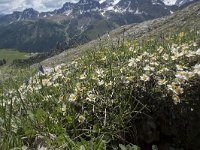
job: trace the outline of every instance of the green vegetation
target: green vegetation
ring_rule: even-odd
[[[11,76],[17,76],[15,75],[19,73],[19,67],[13,66],[13,63],[17,60],[25,60],[29,58],[30,56],[30,54],[28,53],[22,52],[12,49],[0,49],[0,64],[1,64],[0,67],[0,85],[2,81],[3,80],[7,79]],[[5,63],[1,63],[2,62],[6,62]]]
[[[162,133],[166,131],[169,136],[173,128],[172,123],[178,126],[177,136],[170,140],[173,145],[184,147],[190,146],[194,149],[198,149],[199,130],[190,126],[187,121],[188,117],[191,113],[199,114],[199,101],[200,81],[199,77],[200,73],[200,47],[199,42],[200,38],[199,31],[186,31],[174,35],[162,37],[162,40],[158,39],[125,41],[107,46],[100,45],[99,49],[88,50],[82,57],[68,64],[61,64],[53,68],[49,68],[45,70],[45,74],[33,74],[31,78],[23,83],[24,78],[20,79],[9,80],[9,86],[7,82],[1,86],[0,97],[0,149],[25,148],[70,149],[78,150],[81,149],[90,149],[99,150],[103,149],[140,150],[136,145],[140,145],[142,149],[147,149],[146,145],[156,149],[162,146],[157,133],[156,123],[151,120],[159,118],[164,119],[166,113],[168,118],[165,123],[159,122]],[[186,130],[187,126],[191,130],[196,129],[191,134]],[[146,117],[149,118],[146,124],[142,118]],[[152,143],[159,140],[158,147]],[[198,122],[194,121],[198,128]],[[108,41],[112,43],[108,36]],[[187,119],[183,118],[187,115]],[[181,129],[183,125],[184,130]]]
[[[1,25],[0,32],[0,48],[11,48],[18,49],[22,50],[26,52],[49,52],[49,51],[57,48],[62,49],[68,47],[72,47],[78,44],[82,44],[98,37],[102,35],[106,32],[118,26],[113,23],[108,21],[100,20],[96,20],[95,18],[87,19],[87,17],[80,19],[72,19],[69,24],[68,20],[57,21],[45,19],[40,19],[36,21],[23,21],[10,24],[5,26]],[[90,25],[85,26],[83,21],[87,21]],[[94,35],[90,33],[95,31]],[[59,43],[62,45],[58,46],[58,44]],[[99,29],[99,25],[102,27]]]
[[[29,56],[29,54],[24,52],[20,52],[16,50],[10,49],[0,49],[0,60],[5,59],[7,63],[5,64],[10,65],[11,65],[13,61],[13,60],[20,59],[27,59]]]
[[[27,52],[43,51],[51,49],[56,47],[56,43],[65,40],[65,31],[64,33],[65,28],[63,25],[53,22],[46,20],[39,20],[35,22],[33,21],[28,21],[13,23],[5,26],[1,26],[0,33],[0,47],[3,48],[11,48],[23,50]]]

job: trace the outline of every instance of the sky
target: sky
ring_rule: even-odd
[[[76,2],[80,0],[0,0],[0,14],[9,14],[13,12],[14,11],[21,11],[27,8],[33,8],[38,11],[40,12],[53,10],[56,9],[61,8],[64,3],[67,2]]]

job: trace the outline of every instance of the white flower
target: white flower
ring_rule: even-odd
[[[133,76],[129,76],[125,78],[127,79],[125,80],[132,81],[133,81],[135,77]]]
[[[155,69],[155,68],[148,65],[144,67],[144,70],[147,71],[154,71]]]
[[[143,56],[143,55],[139,56],[135,59],[136,62],[140,62],[142,60]]]
[[[129,49],[130,52],[134,51],[134,48],[131,46]]]
[[[176,104],[180,103],[180,97],[178,95],[174,95],[172,98],[174,101],[175,106]]]
[[[163,54],[162,58],[165,60],[168,60],[169,59],[169,55],[167,54]]]
[[[77,98],[77,95],[73,94],[72,93],[69,97],[69,101],[71,102],[75,102]]]
[[[196,55],[200,55],[200,48],[196,51]]]
[[[159,85],[164,85],[168,82],[164,79],[160,79],[158,82]]]
[[[196,47],[197,45],[196,41],[195,43],[194,41],[193,46]]]
[[[149,53],[145,51],[142,55],[145,56],[149,56]]]
[[[162,53],[164,49],[161,45],[158,49],[159,53]]]
[[[137,66],[136,61],[135,63],[135,58],[132,58],[130,59],[129,60],[128,66],[130,67],[135,66]]]
[[[98,80],[98,85],[100,86],[104,84],[104,81],[102,80]]]
[[[79,123],[83,123],[84,122],[86,118],[82,115],[81,114],[78,118]]]
[[[175,60],[179,57],[176,55],[172,56],[171,57],[172,60]]]
[[[194,67],[194,73],[199,75],[200,77],[200,64],[196,64]]]
[[[185,56],[190,57],[194,57],[196,54],[196,52],[192,51],[188,51],[187,55]]]
[[[104,61],[108,58],[105,56],[100,60]]]
[[[179,79],[188,81],[189,78],[193,77],[194,74],[192,72],[184,71],[181,71],[177,72],[176,76],[175,74],[176,78],[180,78]]]
[[[188,68],[182,65],[176,65],[176,67],[178,71],[182,71],[183,70]]]
[[[100,69],[96,69],[96,71],[95,71],[98,77],[104,77],[105,75],[104,76],[104,71],[101,67]]]
[[[141,77],[140,75],[140,79],[144,81],[145,81],[145,82],[150,80],[150,77],[145,74],[144,73]]]
[[[66,108],[67,110],[66,104],[62,104],[62,110],[64,115],[66,112]]]
[[[90,93],[93,91],[89,91],[87,95],[89,96],[85,99],[91,102],[94,102],[96,98],[94,94]]]
[[[170,90],[177,95],[184,93],[183,92],[183,88],[179,87],[181,86],[176,85],[176,83],[172,82],[172,84],[171,85],[167,85],[169,90]]]
[[[85,72],[84,73],[80,75],[80,80],[82,80],[86,79],[87,76]]]

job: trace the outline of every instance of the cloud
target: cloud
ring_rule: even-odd
[[[27,8],[33,8],[38,11],[40,12],[53,10],[56,9],[61,8],[64,3],[69,2],[76,2],[79,0],[0,0],[0,14],[5,14],[12,13],[14,11],[21,11]]]

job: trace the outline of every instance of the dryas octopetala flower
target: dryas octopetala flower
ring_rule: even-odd
[[[194,67],[194,72],[193,70],[194,73],[199,75],[200,77],[200,64],[196,64]]]
[[[89,91],[87,94],[87,98],[85,99],[91,102],[94,102],[96,98],[95,94],[92,94],[92,91]]]
[[[108,58],[105,56],[100,60],[104,61]]]
[[[162,58],[165,60],[168,60],[169,59],[169,55],[167,54],[163,54]]]
[[[98,85],[100,86],[104,85],[104,81],[102,80],[98,80]]]
[[[161,79],[158,81],[158,85],[164,85],[168,82],[164,79]]]
[[[135,76],[129,75],[131,76],[126,77],[126,80],[130,81],[129,82],[134,80]]]
[[[130,52],[133,52],[134,51],[134,47],[132,45],[129,49]]]
[[[200,55],[200,48],[196,51],[196,55]]]
[[[69,97],[69,101],[71,102],[75,102],[77,98],[77,95],[75,94],[71,94]]]
[[[59,98],[59,102],[63,101],[64,97],[63,95],[61,96],[59,96],[58,100]]]
[[[104,77],[105,76],[104,71],[101,67],[100,69],[96,69],[96,71],[95,71],[98,77]]]
[[[135,61],[135,58],[130,58],[132,59],[129,59],[128,67],[129,65],[129,67],[136,66],[137,65]]]
[[[183,71],[178,71],[176,75],[175,74],[176,78],[180,79],[184,81],[184,80],[188,81],[189,79],[190,78],[194,76],[194,73],[193,72]]]
[[[164,49],[161,45],[158,49],[158,52],[161,53],[162,53]]]
[[[154,61],[150,63],[150,65],[157,66],[159,65],[159,63],[155,61]]]
[[[196,54],[196,52],[194,51],[188,51],[186,55],[186,57],[194,57]]]
[[[180,103],[180,97],[177,95],[175,95],[171,98],[174,100],[174,104],[176,104]]]
[[[144,70],[147,71],[154,71],[155,69],[155,68],[148,65],[144,67]]]
[[[143,81],[145,81],[145,82],[150,80],[150,77],[148,75],[144,74],[141,76],[140,75],[140,79]]]
[[[196,42],[194,42],[193,45],[195,47],[197,47],[198,46]]]
[[[178,55],[175,55],[171,56],[171,59],[174,60],[178,59]]]
[[[169,90],[170,90],[177,95],[184,93],[183,92],[183,88],[182,88],[179,86],[174,82],[173,81],[171,85],[167,85]]]
[[[78,122],[81,123],[83,123],[84,122],[86,118],[82,115],[81,114],[78,118]]]
[[[87,76],[85,72],[84,73],[80,75],[80,80],[82,80],[86,79]]]
[[[140,62],[142,60],[143,56],[144,55],[142,55],[138,56],[135,60],[136,62]]]
[[[185,69],[186,69],[188,68],[182,65],[176,65],[176,69],[179,71],[181,71]]]
[[[145,51],[142,55],[143,56],[150,56],[150,54],[149,53]]]
[[[63,114],[65,114],[67,109],[66,104],[63,103],[62,106],[62,110]]]

